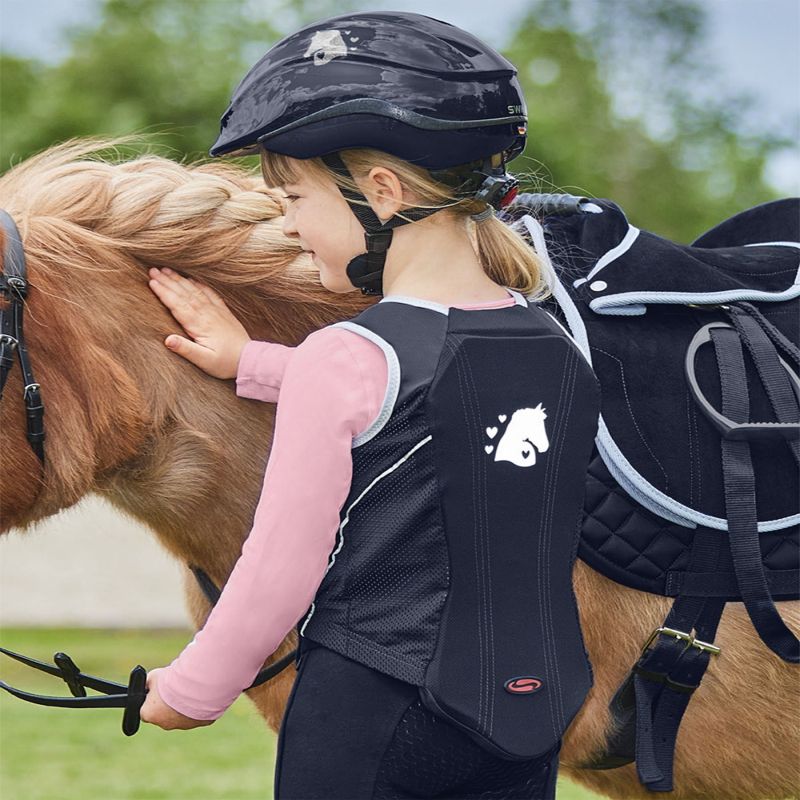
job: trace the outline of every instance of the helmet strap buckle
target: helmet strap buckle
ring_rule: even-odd
[[[387,252],[393,236],[393,227],[385,230],[375,231],[365,231],[365,240],[367,252],[357,256],[350,261],[346,269],[349,280],[355,286],[361,289],[362,294],[369,295],[381,295],[383,271]]]

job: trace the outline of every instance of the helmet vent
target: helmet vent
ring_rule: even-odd
[[[444,41],[452,45],[453,47],[469,57],[474,57],[480,54],[480,51],[461,42],[459,42],[443,37],[439,37]]]

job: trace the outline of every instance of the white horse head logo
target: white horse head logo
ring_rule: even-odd
[[[536,464],[536,452],[544,453],[549,449],[549,442],[544,423],[547,416],[541,402],[534,408],[522,408],[514,411],[506,429],[497,445],[494,461],[508,461],[520,467],[528,467]],[[497,432],[497,427],[490,427],[485,430],[491,439]],[[494,447],[487,445],[485,449],[487,453],[491,453]],[[500,415],[499,420],[504,421],[506,415]]]
[[[347,52],[347,47],[343,38],[339,30],[335,29],[320,31],[315,32],[307,49],[303,56],[307,58],[313,56],[313,65],[318,66],[326,64],[336,57],[346,56]]]

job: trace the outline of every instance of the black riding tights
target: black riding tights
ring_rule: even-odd
[[[274,789],[275,800],[398,800],[406,798],[441,798],[449,800],[509,800],[520,798],[531,800],[554,800],[561,741],[545,755],[529,761],[506,760],[488,752],[463,732],[429,711],[420,701],[417,687],[390,677],[318,645],[304,651],[281,726],[278,740]]]

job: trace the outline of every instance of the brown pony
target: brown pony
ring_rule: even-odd
[[[233,381],[218,381],[163,347],[165,336],[179,331],[173,318],[148,287],[148,266],[168,266],[215,288],[254,339],[297,345],[314,329],[354,315],[376,300],[356,293],[337,295],[323,289],[307,255],[282,233],[282,203],[258,175],[226,162],[182,165],[150,153],[118,164],[97,155],[134,138],[69,140],[15,166],[0,178],[0,204],[16,221],[24,243],[30,280],[24,326],[32,365],[45,405],[45,471],[26,440],[20,369],[12,368],[0,410],[1,532],[28,526],[74,504],[90,491],[103,495],[120,510],[149,526],[161,544],[184,564],[199,565],[219,587],[225,583],[251,527],[269,452],[275,406],[235,397]],[[800,783],[797,670],[767,649],[756,634],[741,602],[727,604],[715,642],[721,648],[689,706],[677,739],[674,798],[748,799],[796,797]],[[634,765],[594,772],[578,767],[602,750],[609,722],[608,703],[652,630],[662,623],[673,600],[618,586],[577,560],[573,580],[595,682],[587,700],[567,732],[561,752],[562,775],[615,799],[652,797],[639,783]],[[269,727],[277,732],[295,673],[292,667],[248,693]],[[210,608],[187,567],[184,586],[195,627],[202,627]],[[781,603],[782,617],[800,634],[800,603]],[[278,660],[297,645],[294,630],[266,663]]]

